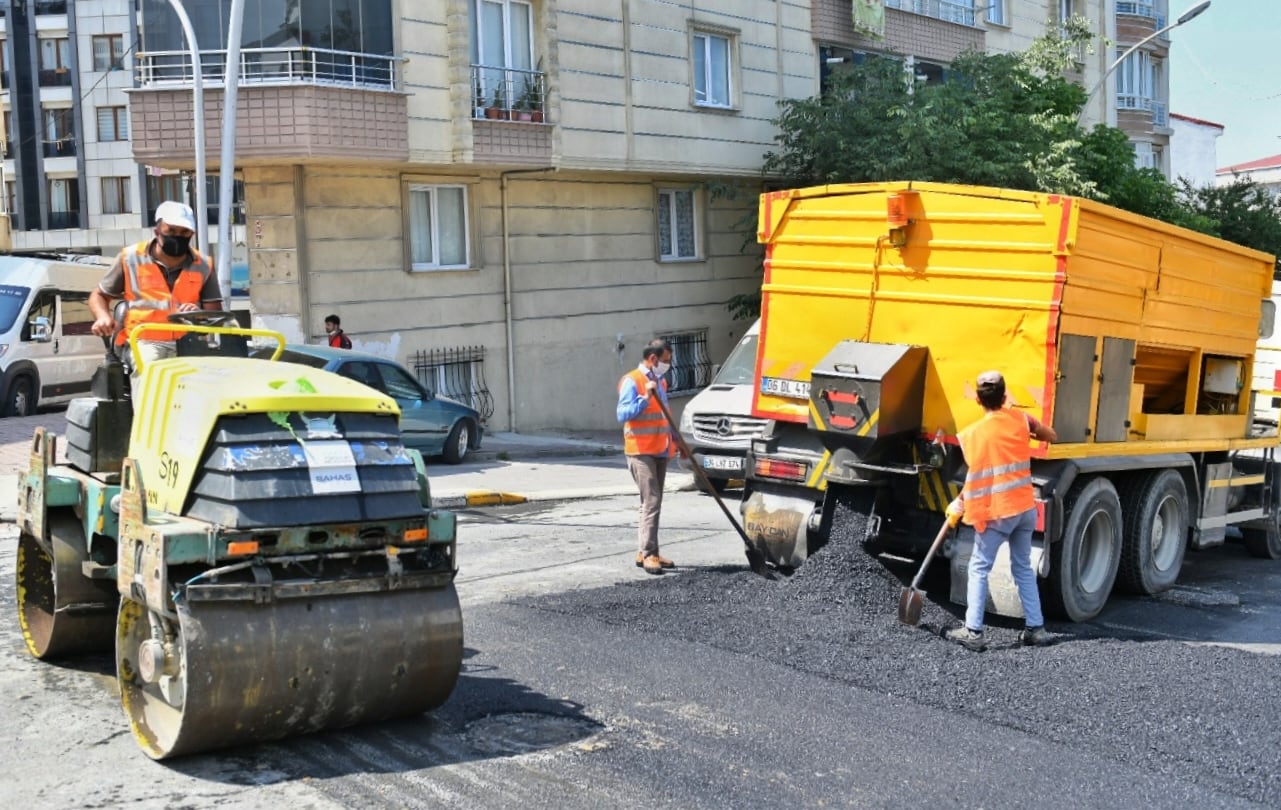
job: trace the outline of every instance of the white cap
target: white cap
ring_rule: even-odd
[[[183,203],[175,201],[164,201],[157,207],[155,217],[156,223],[164,222],[174,227],[184,228],[194,232],[196,228],[195,218],[191,207]]]

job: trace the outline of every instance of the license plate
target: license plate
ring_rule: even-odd
[[[703,456],[703,465],[704,469],[737,472],[742,471],[743,459],[739,457],[727,456]]]
[[[797,399],[810,399],[810,382],[783,378],[762,377],[760,383],[760,392],[764,394]]]

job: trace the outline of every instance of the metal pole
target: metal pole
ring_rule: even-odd
[[[231,0],[224,77],[224,97],[219,175],[219,247],[216,258],[217,278],[223,297],[223,308],[230,311],[231,261],[232,239],[231,233],[235,164],[236,111],[240,68],[240,48],[243,24],[244,0]]]
[[[1201,0],[1203,1],[1190,8],[1174,21],[1137,42],[1121,54],[1103,73],[1099,80],[1088,93],[1077,122],[1083,119],[1091,101],[1111,73],[1138,49],[1152,40],[1193,19],[1207,9],[1211,4],[1211,0]]]
[[[193,113],[195,158],[197,243],[199,249],[207,254],[209,250],[206,168],[206,141],[202,62],[196,35],[181,0],[168,0],[179,19],[188,45],[193,68]]]

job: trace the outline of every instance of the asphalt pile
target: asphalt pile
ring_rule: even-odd
[[[965,714],[1041,737],[1272,806],[1281,806],[1281,774],[1276,766],[1281,743],[1281,725],[1276,716],[1277,658],[1142,636],[1123,638],[1083,625],[1049,624],[1057,643],[1047,648],[1024,648],[1018,642],[1023,622],[987,617],[988,651],[976,654],[941,638],[942,630],[960,623],[961,609],[946,602],[945,586],[926,599],[920,625],[911,628],[897,621],[898,596],[917,565],[874,558],[849,537],[835,538],[788,578],[768,580],[745,570],[692,570],[601,589],[576,591],[525,601],[531,607],[712,646],[933,707]],[[946,582],[946,560],[938,559],[929,578],[937,585]],[[1231,689],[1216,689],[1216,683],[1231,683]]]

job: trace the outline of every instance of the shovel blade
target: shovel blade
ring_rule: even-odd
[[[924,591],[909,587],[903,589],[900,595],[898,607],[898,618],[901,623],[911,626],[916,626],[920,621],[923,605]]]

